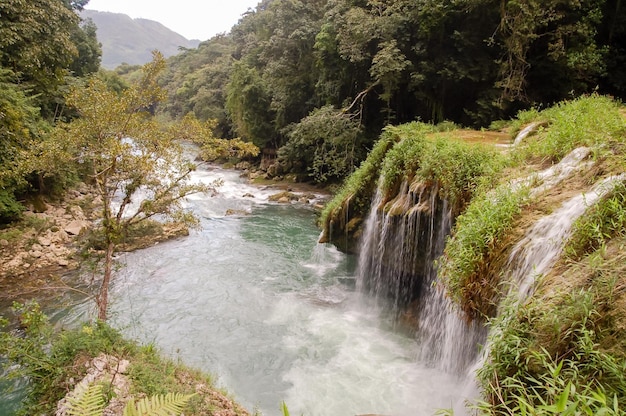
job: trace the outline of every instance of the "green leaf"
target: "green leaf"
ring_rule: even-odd
[[[93,384],[88,387],[78,388],[77,395],[69,398],[69,406],[66,414],[70,416],[101,416],[104,410],[105,405],[102,390],[102,384]]]
[[[190,394],[186,395],[179,393],[169,393],[166,395],[157,395],[147,398],[142,399],[136,403],[133,399],[129,400],[124,410],[123,416],[164,416],[179,415],[186,404],[195,394]]]

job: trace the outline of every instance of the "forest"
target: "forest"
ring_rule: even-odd
[[[429,123],[449,122],[476,128],[488,128],[494,121],[513,117],[520,109],[545,108],[561,100],[595,92],[623,98],[626,92],[624,68],[626,61],[626,12],[620,0],[551,0],[547,1],[465,0],[396,0],[392,1],[362,0],[265,0],[243,16],[231,32],[217,36],[170,59],[160,81],[169,98],[152,111],[164,121],[179,120],[190,112],[199,120],[214,123],[214,136],[227,139],[238,138],[256,145],[275,166],[274,174],[294,172],[303,180],[325,183],[341,182],[365,158],[384,126],[418,120]],[[39,192],[55,193],[76,179],[77,172],[69,166],[43,166],[37,155],[52,126],[75,116],[64,103],[68,90],[91,76],[101,77],[114,90],[121,91],[139,68],[123,65],[111,72],[99,68],[101,53],[92,21],[81,22],[77,13],[89,0],[46,0],[36,4],[10,0],[0,4],[0,80],[3,92],[0,102],[0,221],[5,224],[17,218],[26,196]]]
[[[99,322],[79,329],[79,343],[91,348],[92,333],[102,333],[105,346],[132,350],[106,324],[109,280],[114,274],[114,255],[126,237],[155,217],[171,219],[193,228],[200,220],[184,210],[182,201],[191,193],[215,191],[220,181],[203,185],[187,182],[196,165],[184,158],[180,140],[197,142],[203,159],[235,165],[242,160],[265,170],[265,178],[309,182],[337,192],[321,213],[322,240],[340,245],[331,234],[355,238],[380,187],[379,210],[397,225],[412,215],[450,216],[437,262],[424,262],[433,278],[396,303],[405,314],[422,293],[444,287],[446,295],[463,314],[464,323],[495,327],[488,340],[492,347],[479,375],[486,401],[477,408],[487,414],[619,414],[626,400],[624,253],[624,109],[621,101],[626,97],[626,7],[618,0],[264,0],[243,16],[232,29],[166,60],[155,50],[153,62],[141,67],[124,64],[113,70],[103,70],[96,26],[78,15],[90,0],[3,0],[0,4],[0,230],[8,235],[28,211],[37,212],[78,186],[94,188],[103,210],[88,245],[105,254],[103,282],[95,298]],[[561,258],[530,299],[521,306],[504,304],[505,273],[501,273],[516,240],[524,242],[524,227],[560,211],[557,206],[575,194],[585,201],[603,177],[620,183],[597,198],[599,202],[577,221],[566,212],[573,233]],[[57,366],[73,364],[75,348],[63,333],[60,348],[43,336],[32,346],[27,338],[0,331],[0,347],[16,342],[19,348],[0,350],[4,356],[17,361],[34,358],[47,365],[29,368],[45,382],[36,394],[63,395],[65,386],[55,382]],[[478,132],[515,133],[530,125],[535,129],[528,140],[509,152],[459,142],[451,131],[466,127]],[[586,169],[543,189],[536,174],[549,171],[582,148],[585,152],[576,163]],[[450,206],[413,209],[407,202],[420,192]],[[33,311],[22,322],[40,332],[40,310]],[[138,190],[148,190],[134,214],[127,215]],[[415,280],[417,260],[396,280]],[[385,243],[395,252],[401,252],[405,234],[390,232],[403,241]]]

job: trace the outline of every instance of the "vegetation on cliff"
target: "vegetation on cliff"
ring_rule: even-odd
[[[613,99],[595,94],[568,101],[542,111],[532,110],[520,113],[518,119],[508,124],[513,133],[530,124],[535,127],[534,133],[515,145],[504,148],[485,149],[483,145],[459,142],[454,136],[468,138],[461,130],[447,132],[444,139],[433,137],[434,127],[415,123],[387,128],[375,150],[328,205],[322,216],[327,233],[357,217],[364,217],[368,208],[364,202],[359,205],[365,211],[349,211],[355,194],[362,201],[371,201],[377,185],[384,196],[381,205],[370,209],[384,210],[386,201],[395,198],[401,181],[421,181],[446,190],[441,197],[453,201],[454,226],[438,264],[439,284],[468,320],[488,320],[491,328],[487,361],[480,374],[486,400],[478,406],[482,414],[593,414],[618,414],[626,405],[625,382],[626,350],[623,320],[626,314],[623,261],[624,228],[626,207],[624,193],[626,122],[621,105]],[[547,275],[539,277],[529,300],[520,302],[505,271],[512,248],[528,227],[577,193],[583,194],[604,178],[615,178],[592,207],[575,222],[562,256]],[[581,158],[559,164],[574,149],[589,149],[577,153]],[[405,132],[390,141],[389,132]]]

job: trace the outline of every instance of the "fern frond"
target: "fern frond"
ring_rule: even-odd
[[[136,403],[133,399],[129,400],[124,410],[123,416],[166,416],[179,415],[187,403],[195,394],[190,394],[186,395],[179,393],[169,393],[166,395],[156,395],[149,398],[142,399]]]
[[[68,398],[68,408],[66,412],[67,416],[101,416],[105,407],[104,397],[102,393],[102,384],[92,384],[86,388],[78,389],[75,396]]]

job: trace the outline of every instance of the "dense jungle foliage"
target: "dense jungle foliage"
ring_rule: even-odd
[[[446,120],[468,126],[487,126],[491,121],[511,117],[521,109],[547,107],[565,98],[595,91],[621,98],[626,94],[624,67],[626,60],[626,9],[619,0],[548,1],[476,0],[439,1],[425,0],[314,0],[264,0],[253,10],[248,11],[232,29],[170,59],[160,84],[168,91],[168,101],[153,110],[165,119],[180,119],[191,112],[201,121],[213,122],[215,137],[244,139],[263,149],[265,158],[276,165],[275,174],[293,172],[319,183],[339,182],[363,160],[385,125],[417,121],[437,123]],[[92,22],[80,22],[76,14],[89,0],[48,0],[35,4],[9,0],[0,4],[0,80],[3,92],[0,102],[0,219],[4,224],[18,216],[25,193],[62,186],[72,179],[67,171],[41,173],[28,156],[54,122],[73,117],[63,104],[68,87],[82,77],[98,71],[100,52]],[[99,71],[99,76],[118,92],[125,87],[119,76],[129,80],[137,77],[137,67],[122,65],[113,72]]]
[[[626,9],[620,0],[532,0],[528,1],[498,0],[386,0],[263,0],[254,11],[247,12],[229,34],[220,35],[171,59],[168,74],[164,80],[171,97],[165,109],[174,119],[192,111],[199,119],[217,118],[219,136],[240,137],[266,149],[283,149],[277,156],[283,170],[300,170],[319,182],[336,180],[363,158],[385,125],[416,121],[438,123],[445,120],[472,127],[484,127],[494,120],[512,117],[521,109],[549,107],[560,100],[595,91],[623,98],[626,92],[624,65],[626,59]],[[312,123],[341,125],[349,133],[342,135],[332,129],[311,129]]]
[[[37,165],[37,149],[54,123],[72,116],[64,107],[64,96],[69,86],[99,69],[101,52],[96,37],[96,27],[90,22],[81,22],[76,12],[84,7],[89,0],[44,0],[36,2],[27,2],[16,0],[8,0],[0,2],[0,225],[18,219],[23,206],[17,201],[22,201],[26,194],[36,191],[52,191],[62,188],[71,178],[61,165],[43,175],[43,168]]]

